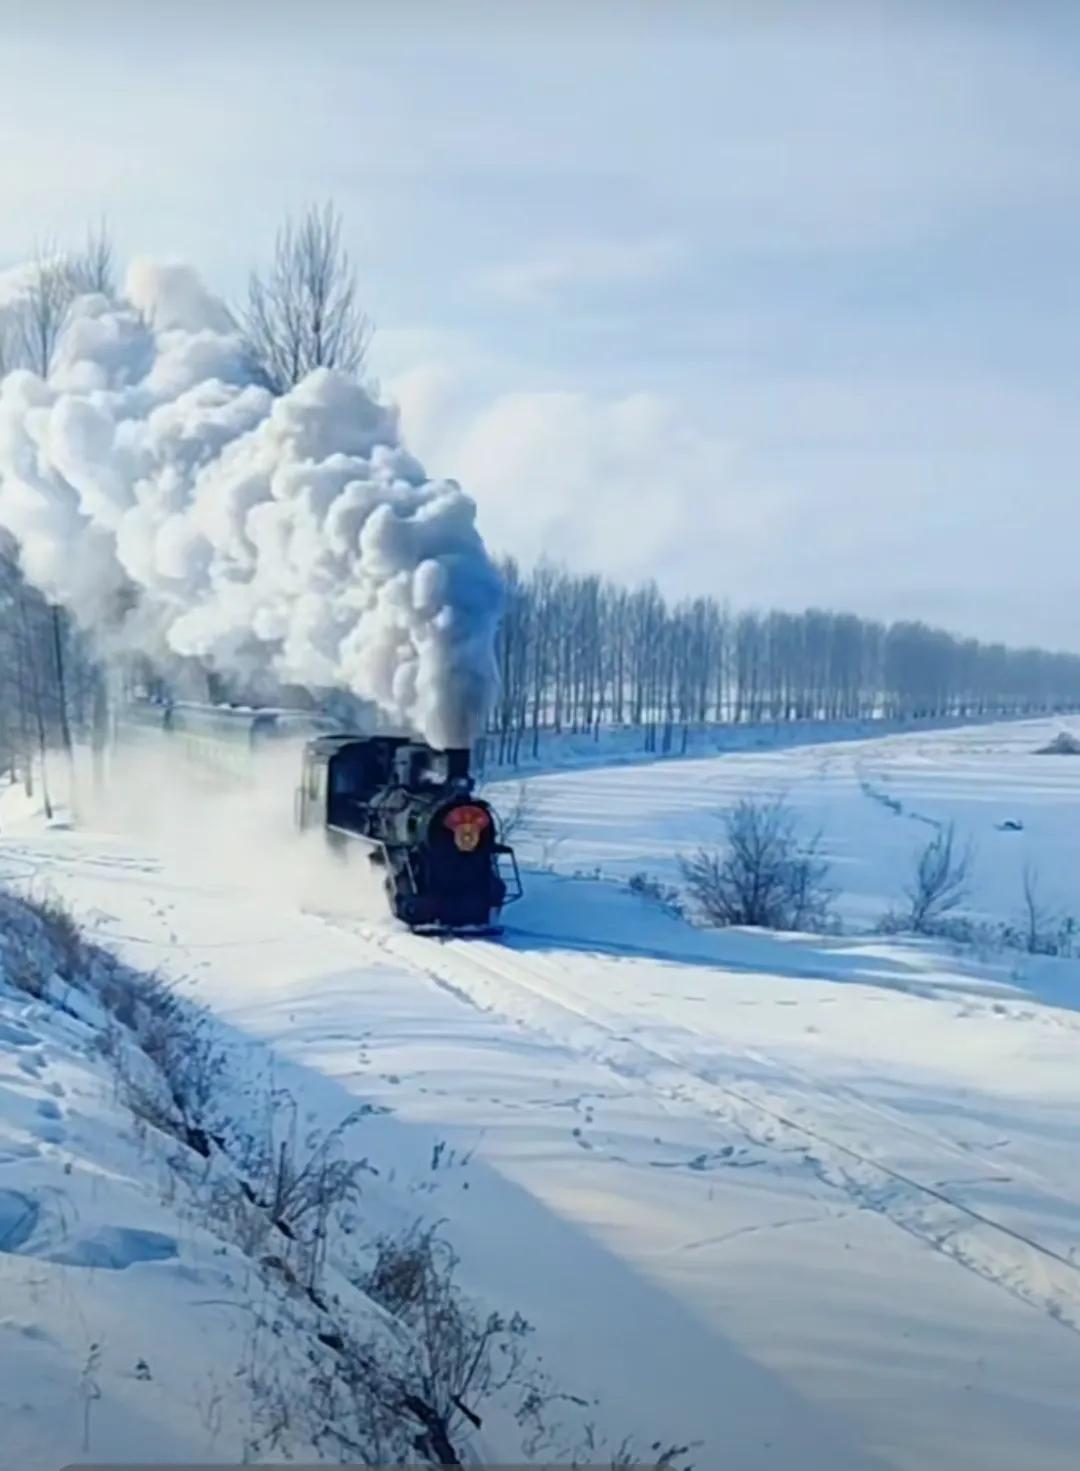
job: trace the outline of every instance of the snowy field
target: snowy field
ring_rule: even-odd
[[[1046,904],[1080,911],[1080,879],[1076,873],[1078,760],[1033,754],[1063,729],[1080,736],[1080,718],[1067,716],[1048,721],[985,725],[857,740],[851,738],[793,749],[760,749],[731,755],[536,775],[527,780],[529,819],[515,843],[528,860],[563,873],[587,872],[623,882],[636,872],[675,882],[678,856],[700,845],[717,846],[722,836],[719,814],[740,797],[780,797],[800,815],[806,834],[821,832],[844,917],[856,927],[871,928],[884,911],[901,903],[914,852],[928,841],[934,822],[955,822],[959,839],[972,842],[972,886],[975,911],[1000,919],[1019,917],[1024,865],[1036,867]],[[507,811],[517,803],[520,782],[508,779],[490,785],[490,793]],[[1022,823],[1023,831],[1003,830],[1004,823]]]
[[[952,820],[975,847],[972,910],[990,919],[1017,918],[1024,865],[1037,867],[1047,905],[1080,914],[1080,759],[1033,754],[1067,722],[1033,722],[531,776],[528,819],[514,839],[530,871],[502,941],[434,942],[409,935],[335,889],[325,907],[262,877],[296,861],[284,837],[245,866],[239,844],[223,864],[214,828],[186,848],[108,827],[49,831],[35,816],[4,812],[0,877],[61,894],[96,938],[142,969],[155,969],[210,1011],[235,1059],[230,1102],[238,1121],[268,1075],[298,1100],[306,1126],[330,1129],[360,1104],[380,1107],[346,1136],[375,1169],[360,1210],[371,1234],[420,1218],[445,1221],[469,1290],[494,1310],[524,1313],[548,1374],[573,1400],[551,1406],[546,1453],[560,1457],[590,1422],[607,1440],[690,1444],[696,1466],[785,1471],[1073,1471],[1080,1444],[1080,962],[964,952],[867,933],[900,897],[913,856],[937,822]],[[78,1021],[0,991],[0,1413],[18,1464],[30,1471],[130,1454],[224,1461],[235,1455],[245,1406],[234,1368],[248,1353],[241,1271],[145,1164]],[[720,839],[719,810],[739,796],[777,793],[824,835],[847,932],[825,939],[701,931],[626,891],[635,872],[674,883],[679,853]],[[520,1456],[515,1426],[495,1419],[473,1448],[487,1458]]]

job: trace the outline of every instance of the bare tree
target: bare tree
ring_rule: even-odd
[[[820,855],[820,834],[805,842],[799,838],[795,815],[779,801],[764,803],[741,801],[724,816],[726,847],[722,852],[701,851],[681,861],[681,870],[693,902],[707,923],[719,927],[739,925],[786,930],[821,930],[827,925],[832,894],[827,885],[829,865]]]
[[[1035,953],[1037,947],[1039,935],[1043,925],[1043,916],[1038,894],[1038,875],[1032,864],[1025,864],[1022,873],[1022,886],[1025,928],[1024,942],[1029,953]]]
[[[32,628],[29,615],[29,600],[25,588],[20,587],[17,594],[18,611],[23,639],[28,655],[29,689],[32,702],[32,711],[36,725],[44,812],[47,818],[52,819],[53,811],[49,790],[47,766],[47,736],[41,672],[37,654],[37,643]]]
[[[250,347],[275,392],[285,392],[316,367],[329,367],[356,374],[362,368],[371,334],[371,322],[358,304],[355,272],[342,242],[342,218],[330,201],[322,207],[310,207],[298,221],[289,217],[278,233],[273,264],[267,275],[251,272],[244,326]]]
[[[51,369],[57,345],[66,323],[74,294],[67,260],[52,246],[38,246],[35,252],[32,271],[27,288],[19,303],[18,312],[21,336],[21,354],[27,366],[42,377],[47,377]]]
[[[69,788],[69,805],[73,813],[77,807],[76,770],[73,739],[69,714],[69,697],[65,648],[66,617],[63,610],[56,604],[50,607],[50,629],[56,688],[57,709],[60,737],[65,756]]]
[[[89,293],[98,293],[110,296],[115,294],[116,286],[114,249],[105,219],[101,218],[97,225],[88,228],[83,250],[69,257],[67,263],[69,284],[73,296]]]
[[[911,930],[918,934],[931,934],[967,897],[972,858],[970,844],[958,853],[954,823],[939,827],[934,837],[917,856],[913,880],[905,890],[910,906],[908,921]]]
[[[15,304],[0,309],[0,378],[22,364],[22,326],[21,313]]]
[[[59,341],[68,320],[72,302],[80,295],[93,292],[111,295],[115,293],[114,248],[104,219],[88,229],[82,250],[64,253],[53,242],[41,243],[35,248],[25,288],[19,298],[0,311],[0,376],[16,367],[27,367],[45,378],[50,372]]]
[[[1022,875],[1023,912],[1024,918],[1023,945],[1029,954],[1052,954],[1061,953],[1063,924],[1044,904],[1041,897],[1038,870],[1032,864],[1025,864]]]

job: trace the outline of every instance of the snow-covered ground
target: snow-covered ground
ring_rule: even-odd
[[[894,1471],[1072,1471],[1080,1448],[1080,962],[952,953],[944,946],[859,935],[898,897],[928,821],[953,820],[976,844],[972,904],[987,917],[1014,918],[1025,864],[1038,866],[1047,904],[1080,912],[1080,759],[1034,755],[1062,722],[1039,722],[530,777],[531,818],[514,839],[533,871],[501,941],[431,942],[344,902],[339,881],[324,914],[289,899],[261,875],[296,858],[260,840],[259,863],[221,862],[208,798],[201,852],[101,828],[46,832],[32,819],[4,821],[0,877],[55,888],[100,940],[143,969],[156,969],[210,1011],[237,1054],[248,1053],[301,1103],[307,1125],[329,1130],[360,1103],[382,1107],[347,1137],[380,1173],[361,1205],[377,1231],[417,1216],[445,1221],[468,1288],[493,1309],[524,1313],[551,1379],[585,1404],[552,1405],[550,1455],[557,1458],[590,1420],[611,1440],[692,1444],[697,1466]],[[183,1240],[103,1097],[104,1079],[41,1002],[8,1001],[0,1040],[6,1091],[0,1119],[15,1141],[0,1169],[11,1234],[0,1252],[0,1364],[41,1362],[40,1372],[0,1376],[0,1416],[19,1427],[22,1466],[101,1460],[112,1450],[90,1389],[141,1411],[140,1453],[160,1433],[159,1455],[224,1460],[220,1387],[245,1338],[226,1313],[193,1304],[224,1296],[202,1273],[226,1270],[194,1228]],[[674,882],[678,854],[719,837],[718,811],[736,796],[776,792],[824,834],[849,934],[825,939],[700,931],[625,890],[636,871]],[[44,1191],[65,1204],[50,1235],[24,1232],[17,1200]],[[176,1327],[179,1395],[163,1408],[156,1348]],[[73,1158],[104,1182],[77,1196],[62,1171]],[[85,1245],[124,1232],[119,1271]],[[518,1454],[506,1425],[486,1442],[490,1455]],[[168,1259],[140,1247],[163,1236],[177,1247]],[[183,1367],[201,1342],[201,1376]],[[130,1378],[143,1357],[155,1378]]]
[[[1080,716],[804,745],[795,749],[758,749],[724,757],[593,768],[536,775],[527,780],[529,820],[514,841],[526,859],[563,873],[594,873],[624,882],[637,871],[675,882],[678,854],[721,841],[720,813],[738,798],[780,797],[799,813],[807,833],[821,831],[844,915],[853,925],[870,928],[888,907],[901,903],[914,852],[926,843],[935,822],[955,821],[958,838],[973,845],[972,895],[975,909],[999,919],[1017,918],[1021,908],[1023,867],[1035,866],[1046,906],[1070,908],[1080,920],[1080,884],[1076,872],[1080,758],[1034,754],[1063,729],[1080,735]],[[516,805],[520,782],[508,779],[490,784],[490,795],[506,809]],[[1019,821],[1023,830],[1002,829]]]
[[[903,720],[873,719],[808,720],[694,724],[687,727],[672,726],[667,751],[663,751],[663,726],[656,728],[656,752],[645,751],[646,731],[641,725],[602,726],[583,731],[543,729],[537,733],[534,753],[532,732],[525,732],[513,761],[512,752],[500,763],[497,738],[489,737],[479,751],[479,766],[488,780],[536,775],[540,772],[626,764],[631,765],[706,757],[737,752],[790,750],[807,746],[873,740],[892,735],[935,733],[972,727],[980,722],[953,717],[911,717]],[[986,717],[981,724],[998,724]],[[1070,723],[1068,717],[1055,725]]]

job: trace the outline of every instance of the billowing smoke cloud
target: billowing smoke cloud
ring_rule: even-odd
[[[187,266],[138,263],[130,271],[121,303],[88,296],[76,303],[48,382],[27,371],[11,372],[0,385],[0,521],[18,538],[25,574],[47,597],[68,607],[83,627],[155,657],[190,656],[221,672],[355,692],[440,746],[464,744],[476,733],[494,686],[493,640],[502,590],[476,528],[474,503],[451,481],[432,482],[400,442],[396,416],[346,376],[319,369],[281,398],[260,384],[229,314]]]

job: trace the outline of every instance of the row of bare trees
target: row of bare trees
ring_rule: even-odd
[[[638,729],[644,751],[685,750],[691,729],[707,723],[753,724],[816,720],[910,719],[1028,714],[1080,708],[1080,656],[981,643],[915,622],[884,623],[816,608],[803,613],[735,611],[708,597],[669,603],[652,583],[632,590],[592,575],[579,575],[545,564],[526,574],[511,560],[503,564],[507,603],[497,647],[501,687],[490,725],[487,753],[498,764],[515,764],[525,755],[538,753],[542,731],[598,734],[608,724]]]

